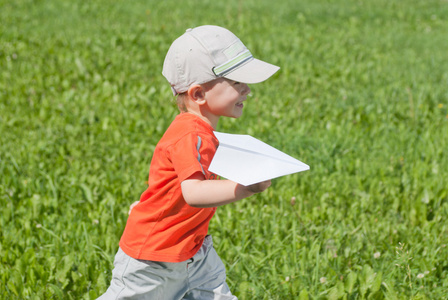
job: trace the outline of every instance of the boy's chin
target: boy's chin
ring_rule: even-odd
[[[241,110],[234,112],[233,116],[231,117],[235,118],[239,118],[243,115],[243,111],[241,108]]]

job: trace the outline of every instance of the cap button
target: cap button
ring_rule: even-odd
[[[185,31],[188,32],[192,31],[192,28],[190,28]]]

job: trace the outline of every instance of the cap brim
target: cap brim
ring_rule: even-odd
[[[231,80],[248,84],[252,84],[262,82],[266,80],[270,77],[280,69],[280,67],[276,66],[254,58],[245,64],[229,73],[223,76],[224,77]]]

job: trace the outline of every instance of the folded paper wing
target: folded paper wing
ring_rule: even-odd
[[[208,170],[218,175],[246,186],[267,180],[302,171],[309,170],[310,167],[306,164],[249,135],[239,135],[213,132],[219,141],[219,146]]]

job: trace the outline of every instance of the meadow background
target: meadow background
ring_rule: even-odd
[[[236,33],[256,57],[281,66],[281,71],[268,81],[253,86],[241,119],[221,120],[219,131],[250,134],[309,164],[310,171],[276,179],[269,191],[220,209],[209,227],[217,250],[226,265],[230,289],[241,299],[448,299],[448,2],[443,0],[337,0],[153,1],[44,1],[0,1],[0,282],[0,299],[94,299],[107,289],[119,238],[124,228],[129,207],[145,189],[149,164],[155,145],[177,112],[169,86],[161,74],[163,60],[170,43],[188,28],[209,23],[224,26]]]

